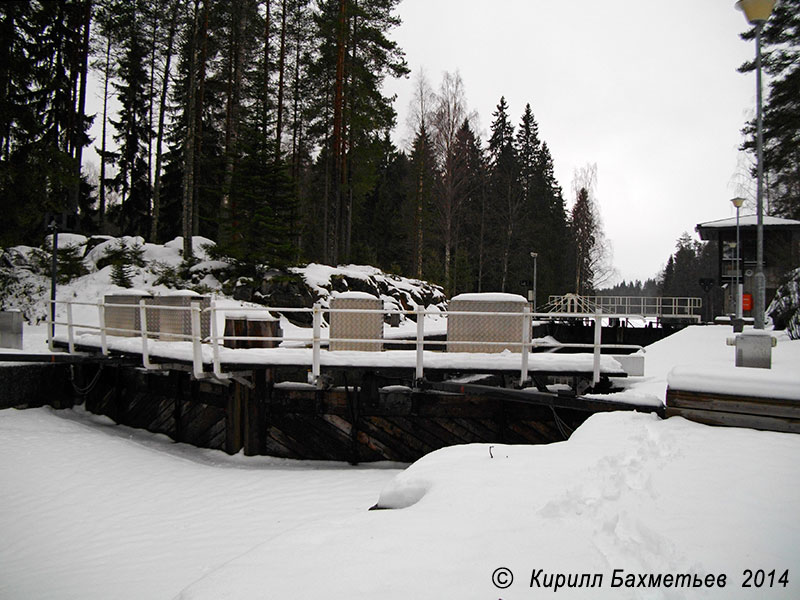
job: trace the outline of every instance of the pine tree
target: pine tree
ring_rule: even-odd
[[[62,217],[61,226],[76,227],[78,207],[89,204],[78,195],[83,188],[79,162],[83,147],[89,142],[86,134],[89,122],[82,109],[85,98],[88,14],[91,6],[87,0],[63,0],[57,3],[13,2],[0,4],[0,29],[3,33],[3,49],[0,53],[0,113],[0,197],[9,209],[0,228],[0,238],[15,241],[35,241],[42,232],[46,213]]]
[[[124,233],[131,235],[149,235],[149,226],[151,193],[148,149],[152,133],[148,121],[150,81],[146,68],[145,24],[147,18],[144,1],[138,0],[134,2],[120,2],[114,8],[119,18],[115,23],[122,50],[117,72],[118,81],[114,85],[121,106],[118,119],[111,121],[117,133],[114,138],[119,148],[115,155],[118,172],[112,182],[121,194],[118,222]]]

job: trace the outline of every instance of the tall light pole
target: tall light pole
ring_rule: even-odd
[[[757,121],[756,125],[757,135],[756,143],[757,147],[757,249],[755,283],[754,323],[755,329],[764,329],[765,311],[765,294],[766,282],[763,267],[763,137],[762,92],[761,36],[764,25],[770,16],[775,4],[775,0],[737,0],[735,7],[744,12],[749,23],[755,27],[756,41],[756,55]]]
[[[736,279],[737,283],[736,288],[736,319],[742,319],[743,315],[743,286],[741,274],[740,230],[740,209],[744,202],[744,198],[738,197],[731,199],[732,204],[736,207],[736,258],[737,272]]]
[[[537,260],[538,254],[535,252],[530,252],[530,255],[533,260],[533,278],[532,282],[533,290],[532,300],[533,306],[533,312],[536,313],[536,305],[537,301],[536,297],[537,287]]]

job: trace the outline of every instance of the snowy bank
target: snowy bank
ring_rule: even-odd
[[[469,445],[443,449],[424,457],[385,486],[378,499],[378,507],[396,508],[307,524],[270,540],[185,589],[182,600],[245,599],[269,597],[314,599],[377,598],[533,598],[554,591],[538,587],[556,574],[601,574],[602,582],[594,589],[559,589],[559,598],[754,598],[753,590],[742,588],[745,569],[789,570],[789,583],[764,591],[764,598],[798,598],[800,587],[797,542],[800,537],[800,522],[793,517],[800,494],[800,482],[795,473],[800,454],[800,436],[711,428],[676,418],[665,421],[633,413],[595,414],[567,442],[542,446]],[[726,576],[726,589],[635,589],[611,587],[615,568],[634,575],[685,574],[703,579],[709,574]],[[491,579],[500,567],[509,570],[498,583],[514,582],[508,589],[498,590]]]

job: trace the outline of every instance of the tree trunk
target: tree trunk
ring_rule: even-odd
[[[424,194],[425,164],[425,158],[427,150],[425,140],[426,133],[423,128],[423,135],[420,136],[421,145],[420,150],[420,161],[418,173],[417,192],[416,223],[416,275],[418,279],[422,279],[423,267],[423,233],[424,229],[423,224]]]
[[[85,6],[81,52],[80,88],[74,130],[74,138],[75,174],[76,180],[72,193],[72,205],[76,214],[78,210],[81,182],[84,123],[88,69],[88,61],[90,49],[89,43],[92,9],[92,2],[87,0]]]
[[[286,46],[286,13],[287,9],[286,4],[286,0],[282,0],[282,6],[281,27],[279,53],[278,72],[277,108],[276,125],[275,152],[275,159],[276,163],[280,160],[281,154],[282,129],[283,121],[284,81]]]
[[[158,243],[160,220],[160,201],[161,179],[162,148],[166,111],[166,104],[169,86],[169,76],[175,35],[177,28],[179,2],[176,1],[173,6],[168,33],[167,46],[165,52],[165,64],[162,79],[162,84],[160,92],[158,126],[156,146],[155,178],[153,192],[153,217],[151,223],[151,239],[154,243]]]
[[[197,45],[199,0],[195,0],[191,38],[189,53],[191,58],[188,84],[187,129],[186,138],[184,146],[184,167],[182,205],[182,219],[183,253],[184,260],[188,260],[193,256],[192,243],[192,226],[193,220],[192,213],[194,194],[195,138],[197,93],[195,83],[197,64]]]
[[[194,156],[195,164],[195,173],[201,172],[201,166],[203,147],[203,116],[208,44],[209,8],[210,0],[203,0],[203,13],[201,37],[202,43],[200,60],[198,72],[198,89],[195,114],[196,122],[196,132],[195,139],[196,147]],[[195,185],[192,204],[192,235],[199,235],[200,201],[199,195],[200,187]]]
[[[300,6],[297,2],[295,9],[295,56],[293,90],[292,140],[292,152],[291,156],[292,168],[292,179],[296,186],[299,177],[299,150],[298,146],[300,139],[300,112],[299,107],[300,85],[301,34],[300,11]]]
[[[239,13],[235,26],[231,48],[232,55],[230,59],[232,66],[232,72],[229,77],[228,86],[228,99],[226,115],[226,140],[225,163],[223,190],[220,206],[220,224],[221,242],[231,242],[237,234],[236,227],[231,226],[230,219],[235,219],[235,211],[231,203],[231,193],[238,141],[238,131],[243,63],[242,39],[246,25],[246,11],[244,6],[237,4]]]
[[[336,72],[334,86],[333,145],[333,204],[334,212],[328,235],[330,241],[329,258],[332,264],[337,264],[339,256],[339,238],[341,234],[342,182],[343,173],[342,164],[342,159],[344,143],[343,137],[344,97],[345,59],[347,48],[347,14],[348,0],[339,0],[339,26],[337,36],[337,55]]]
[[[107,147],[106,143],[107,137],[108,109],[108,90],[110,75],[111,38],[110,34],[107,39],[105,64],[104,69],[103,106],[103,118],[101,139],[99,197],[99,216],[101,232],[105,232],[106,219],[105,221],[106,205],[106,175]]]

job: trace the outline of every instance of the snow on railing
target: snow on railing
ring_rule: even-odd
[[[213,298],[207,308],[202,308],[199,300],[191,299],[189,306],[175,306],[155,303],[159,297],[139,300],[138,305],[112,303],[101,300],[96,303],[58,300],[50,302],[65,306],[65,320],[54,320],[48,316],[48,346],[54,350],[54,326],[66,326],[68,352],[76,353],[76,333],[97,332],[100,338],[100,348],[103,355],[109,355],[109,339],[126,333],[129,340],[133,335],[141,338],[142,365],[149,370],[158,370],[164,367],[152,360],[156,344],[164,339],[191,342],[192,372],[196,379],[213,378],[220,380],[236,378],[234,373],[223,371],[220,349],[228,341],[271,342],[298,342],[311,349],[309,383],[319,384],[321,380],[322,349],[326,342],[322,336],[323,314],[339,313],[398,315],[416,319],[415,336],[409,339],[391,339],[391,344],[412,346],[415,351],[415,378],[420,381],[424,376],[425,346],[443,347],[476,344],[514,350],[520,353],[520,382],[529,381],[529,354],[535,348],[546,348],[550,351],[566,348],[592,348],[593,360],[592,378],[594,385],[600,381],[600,357],[603,349],[642,350],[641,345],[601,344],[602,321],[611,318],[629,319],[641,317],[635,313],[613,314],[597,311],[594,315],[583,312],[559,313],[562,317],[588,319],[594,321],[594,339],[592,344],[563,344],[558,342],[530,339],[533,319],[551,318],[553,313],[532,313],[527,304],[521,312],[455,311],[444,313],[438,310],[426,310],[422,305],[406,311],[374,309],[329,308],[317,303],[310,308],[249,307],[219,308]],[[520,331],[517,340],[494,341],[480,340],[426,340],[425,316],[469,316],[520,317]],[[258,314],[289,313],[312,313],[311,337],[219,335],[220,316],[224,320],[226,313],[254,313]],[[148,310],[165,311],[190,311],[190,331],[185,333],[148,329]],[[138,329],[112,326],[106,324],[106,311],[110,308],[132,309],[138,312]],[[97,310],[97,323],[75,323],[73,307],[92,307]],[[348,342],[358,344],[374,343],[376,339],[334,337],[327,336],[327,342]],[[212,372],[204,371],[203,344],[210,345]],[[207,312],[210,323],[210,335],[203,337],[200,317]],[[159,357],[165,358],[163,350]]]

